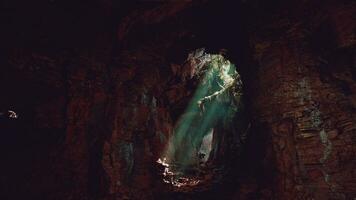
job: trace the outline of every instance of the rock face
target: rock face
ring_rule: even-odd
[[[319,7],[320,11],[309,17],[308,22],[300,21],[301,15],[316,8],[304,6],[304,11],[297,10],[295,16],[287,16],[283,20],[289,21],[284,27],[287,34],[272,42],[268,38],[273,35],[258,37],[253,45],[258,56],[257,60],[259,64],[258,74],[259,82],[255,105],[256,111],[262,121],[266,121],[269,125],[275,155],[277,175],[276,179],[276,190],[280,196],[285,199],[293,198],[336,199],[351,199],[355,197],[354,174],[355,162],[353,158],[355,154],[355,143],[353,139],[355,132],[355,114],[354,95],[355,81],[353,73],[355,65],[354,41],[350,40],[354,34],[338,33],[337,28],[349,20],[348,14],[356,6],[351,4],[339,5],[330,3]],[[322,36],[319,31],[327,30],[336,35],[330,36]],[[343,26],[354,27],[355,23],[353,22]],[[332,10],[334,5],[337,9],[331,14],[328,10]],[[340,22],[335,21],[334,15],[338,15]],[[348,40],[347,44],[342,41]]]
[[[316,0],[283,2],[243,1],[234,3],[209,1],[190,1],[158,3],[124,4],[116,5],[115,1],[103,1],[95,0],[83,11],[73,11],[64,19],[56,15],[71,4],[36,4],[37,14],[24,20],[5,12],[18,24],[24,26],[41,19],[43,24],[24,33],[12,35],[7,32],[19,31],[13,23],[7,25],[1,61],[0,86],[3,96],[0,102],[0,114],[12,109],[18,114],[17,120],[0,115],[0,131],[3,137],[1,145],[2,167],[0,198],[5,199],[29,198],[34,199],[202,199],[352,199],[356,198],[356,129],[355,2],[333,0],[321,2]],[[156,162],[166,148],[168,139],[172,136],[175,123],[183,112],[193,93],[197,83],[189,77],[190,70],[183,65],[188,53],[204,46],[210,51],[215,52],[221,49],[227,49],[228,58],[236,64],[244,84],[245,116],[236,117],[236,125],[243,122],[249,125],[246,141],[227,137],[222,143],[226,146],[239,145],[243,147],[239,152],[224,150],[219,154],[235,159],[219,162],[228,167],[227,174],[212,188],[185,193],[175,193],[163,183]],[[9,3],[9,7],[20,13],[25,10]],[[93,14],[90,18],[80,18],[80,12]],[[46,13],[50,17],[42,20]],[[75,3],[74,10],[80,5]],[[63,35],[56,32],[63,30]]]

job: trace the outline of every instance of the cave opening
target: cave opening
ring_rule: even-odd
[[[163,166],[162,177],[164,182],[171,185],[177,190],[184,191],[188,187],[197,187],[203,185],[209,185],[216,177],[214,172],[224,168],[224,163],[219,162],[226,153],[233,144],[226,143],[227,138],[241,137],[241,133],[235,129],[236,123],[235,124],[236,113],[241,112],[242,98],[242,82],[234,64],[224,57],[224,50],[217,54],[212,54],[208,53],[202,48],[194,51],[190,53],[183,66],[184,71],[182,79],[192,79],[196,81],[197,85],[184,111],[176,122],[173,134],[169,141],[165,150],[156,162]]]

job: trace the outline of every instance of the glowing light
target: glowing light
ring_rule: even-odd
[[[157,162],[158,163],[165,167],[164,170],[164,172],[162,173],[164,177],[163,181],[166,183],[167,183],[179,188],[179,187],[186,186],[194,186],[201,182],[200,181],[200,180],[192,178],[185,177],[184,178],[183,173],[177,172],[173,172],[170,165],[166,162],[166,158],[162,158],[164,159],[158,159]]]
[[[232,64],[221,55],[207,54],[203,50],[199,50],[188,55],[186,68],[190,70],[189,75],[190,79],[194,77],[201,80],[186,110],[179,120],[174,131],[174,135],[170,139],[167,150],[162,157],[164,159],[158,159],[157,163],[161,164],[164,168],[163,177],[164,175],[164,182],[169,183],[176,187],[191,186],[197,185],[201,182],[197,175],[185,175],[186,170],[199,168],[201,162],[207,162],[209,155],[204,154],[203,160],[200,156],[202,145],[209,146],[205,144],[208,140],[211,144],[214,127],[218,124],[226,124],[231,123],[233,117],[237,110],[241,95],[241,82],[239,74],[237,73],[234,65]],[[211,146],[209,152],[210,155]]]
[[[12,110],[8,110],[9,116],[9,118],[17,119],[18,117],[18,115],[13,111]]]
[[[199,150],[199,157],[202,161],[202,163],[208,162],[206,161],[208,160],[212,147],[212,142],[213,134],[214,130],[212,129],[211,129],[208,134],[203,137],[201,146]]]

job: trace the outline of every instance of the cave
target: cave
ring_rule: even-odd
[[[189,84],[184,90],[189,91],[195,88],[188,97],[189,103],[184,103],[185,109],[175,124],[171,135],[168,140],[167,146],[161,157],[156,161],[164,167],[163,176],[164,182],[172,185],[182,192],[198,188],[201,190],[204,187],[197,187],[202,185],[206,188],[209,182],[212,183],[217,178],[219,173],[213,173],[218,170],[226,170],[228,161],[234,158],[228,156],[228,152],[237,151],[238,147],[241,147],[241,139],[246,136],[246,131],[242,131],[243,125],[241,118],[243,114],[242,105],[242,82],[234,64],[220,54],[210,54],[205,52],[205,49],[199,49],[190,53],[182,69],[184,70],[181,76],[177,78],[176,82],[183,82],[187,79],[196,83],[194,87]],[[227,141],[229,137],[232,141]]]
[[[116,0],[61,0],[34,1],[5,0],[0,3],[2,30],[0,36],[0,89],[2,96],[0,103],[1,164],[0,199],[97,200],[196,200],[200,199],[253,200],[317,199],[352,200],[356,198],[356,79],[355,2],[347,0],[264,1],[256,0],[217,1],[213,0],[140,0],[136,1]]]

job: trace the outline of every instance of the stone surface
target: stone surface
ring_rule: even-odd
[[[63,8],[54,6],[41,27],[28,30],[28,35],[12,36],[6,32],[1,62],[0,85],[3,96],[0,101],[1,111],[12,109],[19,114],[19,118],[11,120],[0,118],[3,141],[1,145],[3,158],[0,195],[1,199],[94,199],[111,200],[134,199],[301,199],[356,199],[356,125],[355,16],[355,2],[331,0],[322,3],[316,0],[281,2],[244,1],[234,4],[209,1],[186,1],[136,5],[119,8],[114,1],[97,1],[92,2],[87,10],[80,11],[73,2],[74,10],[64,20],[54,14]],[[227,173],[228,177],[206,174],[207,179],[218,182],[214,188],[204,187],[181,193],[175,193],[162,182],[156,162],[166,148],[167,141],[173,133],[174,126],[192,94],[196,83],[188,77],[191,70],[184,65],[184,61],[191,50],[207,46],[213,52],[225,47],[231,59],[235,62],[244,82],[249,133],[242,152],[227,152],[223,149],[219,155],[238,155],[234,161],[222,161],[230,170],[216,168],[217,174]],[[242,145],[239,139],[232,137],[222,141],[228,145]],[[92,14],[90,18],[76,19],[76,12],[87,12]],[[14,21],[24,25],[27,21],[13,17]],[[15,26],[9,25],[9,31],[17,30]],[[38,21],[35,15],[26,20]],[[52,24],[59,22],[58,28],[45,23]],[[37,38],[38,44],[30,42]],[[57,30],[63,34],[51,33]],[[38,38],[42,33],[45,38]]]

